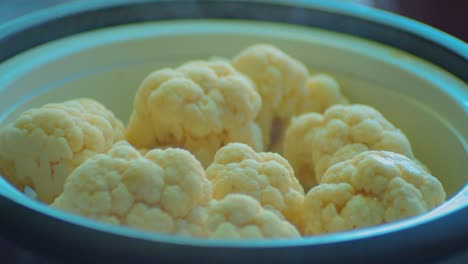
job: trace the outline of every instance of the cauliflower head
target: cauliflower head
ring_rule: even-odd
[[[264,44],[258,44],[247,48],[234,57],[231,64],[239,71],[252,79],[255,84],[258,91],[262,98],[262,108],[257,118],[257,122],[260,126],[262,133],[264,146],[269,146],[271,141],[272,123],[275,118],[277,110],[284,96],[292,90],[298,89],[304,85],[308,73],[306,67],[301,63],[272,45]]]
[[[300,62],[296,60],[272,45],[264,44],[258,44],[247,48],[234,57],[231,64],[238,70],[249,77],[253,80],[262,98],[263,108],[269,109],[269,112],[275,112],[282,100],[285,94],[289,93],[293,90],[297,90],[304,86],[308,73],[307,68]]]
[[[216,199],[221,199],[232,193],[240,193],[248,195],[258,200],[263,207],[279,212],[288,220],[300,228],[301,212],[304,196],[304,192],[302,187],[294,175],[293,170],[286,159],[275,153],[256,153],[252,148],[247,145],[239,143],[230,143],[219,150],[216,154],[213,162],[206,170],[207,177],[213,183],[213,197]]]
[[[263,150],[263,142],[260,127],[254,122],[263,103],[251,80],[238,72],[227,61],[217,60],[210,61],[194,61],[186,63],[176,69],[164,69],[155,71],[145,78],[139,88],[134,99],[134,109],[129,122],[126,138],[130,143],[139,148],[152,148],[164,145],[169,145],[181,147],[190,151],[206,166],[210,164],[216,151],[221,147],[233,140],[248,144],[258,151]]]
[[[322,113],[332,105],[341,104],[345,105],[349,103],[348,99],[343,96],[339,84],[331,76],[317,73],[309,76],[307,79],[304,87],[289,94],[283,99],[279,107],[278,116],[274,121],[270,147],[270,151],[279,153],[283,153],[283,146],[286,130],[290,123],[292,117],[310,112]]]
[[[101,104],[91,99],[81,98],[60,103],[47,104],[39,108],[27,110],[23,113],[13,122],[0,129],[0,173],[15,186],[22,190],[28,186],[35,190],[39,199],[44,202],[49,203],[62,192],[64,183],[69,174],[78,166],[87,159],[99,153],[105,153],[116,142],[124,138],[124,126],[113,114]]]
[[[349,104],[348,100],[341,92],[341,88],[337,81],[327,74],[317,73],[308,76],[303,87],[296,87],[296,89],[285,95],[279,107],[278,115],[281,120],[289,121],[290,118],[304,113],[312,112],[323,113],[328,108],[333,105],[340,104],[344,105]]]
[[[66,211],[109,223],[127,226],[162,233],[198,236],[205,236],[203,225],[203,214],[199,212],[199,208],[207,204],[211,198],[211,183],[206,177],[203,168],[198,160],[188,151],[176,148],[158,149],[149,150],[144,156],[125,141],[117,142],[106,154],[98,154],[87,160],[74,170],[66,180],[63,193],[55,200],[52,206]]]
[[[304,234],[311,235],[341,231],[387,223],[424,213],[442,203],[445,199],[446,194],[440,182],[416,162],[400,154],[386,151],[366,151],[359,154],[352,159],[335,164],[328,169],[322,179],[321,184],[313,188],[307,193],[304,203]]]
[[[255,239],[278,238],[299,238],[300,234],[296,228],[290,223],[271,211],[263,208],[258,201],[248,195],[240,194],[229,194],[219,201],[215,200],[211,201],[207,209],[207,213],[205,225],[209,238],[226,239]]]
[[[347,99],[342,95],[338,83],[330,76],[323,74],[318,74],[310,75],[306,67],[299,61],[293,58],[274,46],[267,44],[258,44],[247,48],[234,57],[231,64],[238,70],[252,79],[256,85],[256,87],[262,98],[262,108],[257,118],[257,122],[262,129],[263,141],[264,147],[281,141],[282,135],[291,117],[308,112],[322,112],[331,105],[343,103],[347,103]],[[285,123],[280,132],[272,132],[274,119],[281,119],[277,122]],[[279,133],[278,141],[272,139],[272,133]],[[281,144],[271,147],[280,150]]]
[[[382,150],[395,152],[414,159],[410,144],[406,136],[375,109],[369,106],[355,104],[353,105],[334,105],[327,109],[323,114],[309,113],[293,118],[291,123],[286,132],[284,144],[284,156],[291,164],[298,178],[303,185],[307,189],[320,182],[323,174],[332,164],[351,158],[360,153],[367,150]]]

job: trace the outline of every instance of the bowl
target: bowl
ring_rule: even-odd
[[[247,46],[260,42],[273,44],[305,63],[308,67],[331,74],[339,81],[345,94],[352,102],[368,104],[377,108],[392,122],[408,135],[416,157],[427,165],[444,186],[448,197],[445,203],[426,214],[396,222],[363,229],[291,240],[244,241],[204,240],[151,233],[109,225],[59,211],[31,199],[0,178],[0,236],[48,257],[69,262],[100,261],[147,263],[161,261],[179,263],[183,261],[237,263],[271,262],[300,263],[308,261],[333,262],[385,261],[394,262],[434,261],[461,252],[468,247],[468,80],[468,47],[465,43],[437,30],[402,17],[369,8],[329,1],[129,1],[76,2],[47,9],[0,25],[0,123],[9,123],[26,109],[78,97],[90,97],[98,100],[113,111],[124,122],[128,121],[134,93],[142,79],[155,68],[174,66],[191,59],[205,59],[214,55],[230,57]]]

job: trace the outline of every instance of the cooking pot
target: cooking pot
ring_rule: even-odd
[[[285,240],[240,241],[206,240],[151,233],[128,228],[109,225],[63,212],[31,199],[0,178],[0,236],[52,259],[83,263],[90,262],[121,263],[194,262],[251,263],[274,262],[295,263],[314,262],[409,262],[438,260],[468,249],[468,48],[466,43],[437,30],[411,20],[371,8],[330,1],[165,1],[104,1],[74,2],[46,9],[0,25],[0,119],[3,124],[10,122],[26,109],[78,97],[90,97],[101,101],[126,123],[131,110],[133,96],[141,80],[151,71],[159,67],[174,66],[191,59],[205,59],[214,56],[230,57],[251,44],[262,42],[274,44],[312,69],[331,74],[338,80],[344,93],[352,102],[368,104],[377,108],[393,123],[407,134],[416,155],[443,184],[447,192],[447,201],[429,213],[392,223],[345,232]]]

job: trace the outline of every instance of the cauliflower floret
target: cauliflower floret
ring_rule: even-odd
[[[257,118],[257,122],[262,129],[264,146],[269,146],[270,144],[277,144],[271,148],[277,150],[281,150],[281,145],[277,143],[282,141],[282,135],[291,117],[307,112],[322,112],[331,105],[343,103],[347,103],[347,99],[341,94],[338,83],[328,75],[322,74],[309,75],[307,69],[302,63],[286,54],[274,46],[266,44],[257,44],[246,49],[233,58],[232,64],[235,68],[249,77],[254,81],[259,92],[262,98],[262,108]],[[272,140],[272,124],[276,118],[281,119],[275,122],[284,123],[280,128],[278,139]]]
[[[294,118],[287,130],[284,143],[284,156],[291,164],[295,171],[296,175],[306,190],[320,182],[323,174],[330,166],[337,162],[348,159],[366,150],[385,150],[402,154],[414,160],[414,158],[409,141],[403,133],[384,118],[380,112],[369,106],[355,104],[347,106],[343,105],[336,105],[327,109],[323,115],[316,113],[308,113]]]
[[[276,153],[257,153],[247,145],[239,143],[230,143],[219,150],[216,154],[213,162],[206,170],[207,177],[210,179],[213,185],[213,198],[220,199],[231,193],[239,193],[246,194],[258,200],[263,207],[274,210],[281,213],[288,220],[300,228],[300,217],[304,194],[303,189],[294,175],[293,169],[286,160]]]
[[[172,234],[181,234],[197,236],[205,236],[201,218],[196,216],[198,208],[207,204],[211,198],[211,183],[206,177],[202,166],[190,152],[182,149],[169,148],[164,150],[156,149],[148,151],[144,157],[135,149],[125,141],[121,141],[113,146],[108,153],[96,155],[83,163],[73,171],[66,181],[63,192],[54,202],[51,206],[108,223],[124,225],[156,232]]]
[[[228,239],[253,239],[276,238],[299,238],[300,234],[294,226],[276,214],[269,210],[262,208],[258,201],[249,196],[241,194],[229,194],[220,201],[212,200],[207,209],[206,229],[207,229],[209,238]]]
[[[130,143],[139,148],[151,148],[163,145],[169,145],[181,147],[189,150],[206,166],[210,164],[216,151],[221,147],[233,140],[248,144],[258,151],[263,150],[260,127],[254,121],[260,110],[262,101],[251,80],[238,72],[227,62],[219,60],[213,61],[195,61],[184,64],[176,69],[164,69],[153,72],[145,79],[138,90],[134,100],[134,110],[131,116],[126,136]]]
[[[285,96],[279,108],[278,115],[273,124],[273,128],[272,137],[270,147],[271,152],[283,153],[283,146],[286,129],[290,124],[291,118],[298,115],[310,112],[322,113],[331,106],[337,104],[349,104],[349,100],[341,94],[339,84],[331,77],[325,74],[315,74],[308,77],[304,88],[295,91]]]
[[[0,129],[0,171],[3,176],[18,188],[22,190],[28,186],[34,189],[39,199],[46,203],[50,202],[63,191],[63,185],[70,172],[87,159],[98,153],[104,153],[116,142],[123,139],[124,128],[121,122],[108,110],[102,105],[94,100],[82,98],[68,101],[62,103],[48,104],[36,109],[31,109],[23,113],[13,122]]]
[[[445,201],[445,192],[440,182],[417,163],[400,154],[384,151],[366,151],[356,156],[352,159],[335,164],[328,169],[322,179],[321,184],[313,188],[307,193],[304,203],[305,234],[310,235],[348,230],[391,222],[424,213]]]
[[[262,129],[264,146],[270,145],[270,138],[272,123],[282,99],[284,95],[290,92],[290,90],[296,90],[303,86],[307,77],[308,72],[304,65],[289,56],[273,46],[265,44],[257,44],[242,51],[233,58],[232,65],[238,70],[252,79],[256,85],[256,87],[262,98],[262,108],[257,118],[257,122]]]
[[[341,89],[337,81],[330,76],[325,74],[318,73],[308,76],[303,87],[296,87],[296,89],[285,95],[279,107],[278,114],[279,118],[283,120],[288,120],[292,117],[305,113],[312,112],[323,113],[328,108],[333,105],[340,104],[349,104],[348,99],[341,94]]]

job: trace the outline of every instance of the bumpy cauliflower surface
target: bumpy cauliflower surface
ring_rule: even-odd
[[[0,129],[0,174],[31,198],[38,198],[55,208],[103,222],[159,233],[210,239],[288,239],[373,226],[403,219],[427,212],[443,202],[446,195],[441,183],[414,157],[408,138],[377,110],[369,106],[349,103],[336,80],[327,74],[309,71],[303,63],[270,44],[256,44],[245,49],[232,58],[215,58],[205,61],[190,61],[176,68],[165,68],[152,72],[142,81],[133,99],[133,110],[126,130],[113,113],[94,100],[83,98],[47,105],[26,111],[15,121]]]
[[[206,227],[209,238],[228,239],[253,239],[276,238],[299,238],[300,234],[294,226],[271,211],[263,208],[258,201],[249,196],[241,194],[230,194],[218,201],[213,199],[207,208]]]
[[[238,72],[227,62],[219,60],[211,61],[195,61],[184,64],[176,69],[164,69],[153,72],[145,79],[138,90],[134,100],[134,109],[128,127],[126,137],[129,142],[139,148],[151,148],[163,145],[169,145],[178,146],[190,150],[202,163],[205,167],[210,164],[216,151],[225,144],[233,141],[245,143],[259,151],[263,150],[261,130],[255,121],[262,105],[262,101],[251,80]]]
[[[307,189],[320,182],[322,176],[329,167],[335,163],[351,158],[360,153],[367,150],[385,150],[402,154],[414,160],[414,158],[409,141],[403,133],[387,120],[375,109],[369,106],[354,104],[356,105],[335,105],[327,109],[324,114],[308,113],[294,118],[287,130],[284,143],[284,156],[290,162],[303,186]]]
[[[197,236],[205,236],[203,225],[203,214],[197,211],[199,207],[206,205],[211,198],[211,183],[206,177],[202,166],[189,151],[181,149],[169,148],[164,150],[158,149],[150,150],[143,156],[124,140],[116,144],[105,154],[99,154],[87,160],[74,170],[65,182],[64,191],[54,202],[52,206],[67,211],[109,223],[124,225],[156,232]]]
[[[213,198],[220,199],[232,193],[239,193],[246,194],[258,200],[263,207],[280,212],[288,220],[300,228],[301,212],[304,195],[303,189],[294,175],[293,170],[286,159],[275,153],[257,153],[247,145],[238,143],[230,143],[219,150],[216,154],[213,162],[206,170],[207,177],[212,181],[213,187]]]
[[[279,107],[277,121],[279,125],[276,132],[276,138],[272,138],[270,150],[283,154],[283,145],[286,129],[290,124],[291,118],[302,114],[311,112],[322,113],[332,105],[341,104],[345,105],[349,103],[347,98],[342,95],[339,84],[329,75],[319,73],[308,76],[304,87],[300,89],[291,92],[284,97]]]
[[[339,85],[334,79],[327,75],[323,74],[319,74],[309,75],[307,68],[300,62],[272,45],[264,44],[258,44],[247,48],[233,58],[232,65],[238,70],[249,77],[253,80],[262,98],[262,108],[257,118],[257,122],[262,129],[264,146],[281,141],[282,131],[279,132],[279,138],[273,142],[271,138],[272,130],[272,124],[277,117],[285,125],[279,129],[284,130],[292,116],[308,112],[322,112],[330,106],[336,104],[347,103],[347,99],[341,94]],[[275,147],[277,150],[281,147]]]
[[[416,162],[396,153],[384,151],[365,151],[351,159],[338,163],[328,169],[322,179],[321,184],[313,188],[307,193],[304,204],[305,234],[310,235],[347,230],[371,226],[390,222],[424,213],[445,201],[445,192],[440,182]]]
[[[270,138],[272,123],[283,97],[292,90],[296,90],[303,86],[307,77],[308,72],[304,65],[289,56],[273,46],[265,44],[258,44],[241,51],[238,55],[233,58],[232,65],[238,70],[249,77],[253,80],[262,98],[262,108],[260,113],[256,119],[262,129],[265,147],[270,144]]]
[[[40,200],[49,203],[62,192],[65,180],[74,169],[87,159],[98,153],[105,153],[117,141],[123,139],[124,133],[124,128],[122,124],[112,113],[99,103],[91,99],[77,99],[60,103],[48,104],[36,109],[31,109],[23,113],[13,122],[0,129],[0,173],[14,185],[22,191],[27,185],[35,190]]]
[[[323,113],[328,108],[333,105],[340,104],[349,104],[348,99],[342,95],[340,86],[337,81],[327,74],[316,73],[308,76],[303,87],[297,87],[285,95],[279,107],[278,113],[279,119],[289,121],[290,118],[304,113],[312,112]]]

